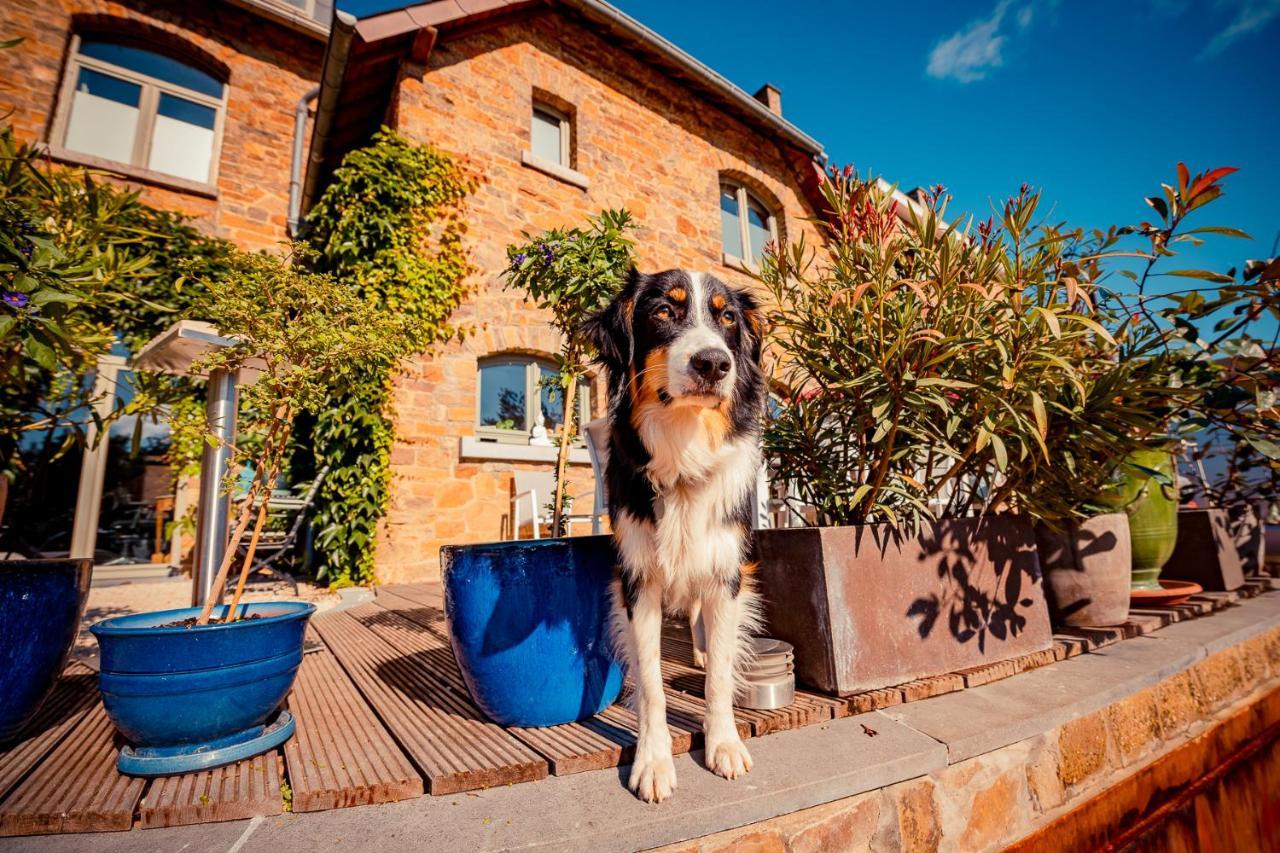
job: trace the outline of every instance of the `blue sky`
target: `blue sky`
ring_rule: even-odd
[[[956,196],[951,209],[987,215],[991,205],[1026,182],[1042,188],[1057,218],[1092,227],[1155,217],[1142,199],[1173,179],[1179,159],[1195,171],[1226,165],[1242,169],[1227,179],[1225,197],[1192,215],[1191,224],[1233,225],[1255,235],[1252,243],[1218,237],[1178,265],[1224,270],[1248,257],[1270,256],[1280,223],[1280,0],[1131,0],[1127,2],[1008,0],[969,2],[859,3],[811,2],[790,8],[762,0],[617,0],[615,4],[751,92],[767,80],[782,89],[784,115],[822,142],[833,161],[870,169],[905,189],[942,182]]]

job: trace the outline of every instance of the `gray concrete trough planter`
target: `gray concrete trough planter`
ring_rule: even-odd
[[[916,537],[903,536],[890,525],[757,530],[759,587],[765,602],[766,634],[793,644],[797,679],[805,685],[830,694],[846,695],[992,663],[1051,648],[1052,638],[1032,523],[1024,518],[1003,516],[946,520],[926,525]]]
[[[1131,579],[1131,551],[1127,513],[1119,512],[1095,516],[1079,522],[1062,522],[1063,529],[1055,530],[1043,523],[1036,524],[1036,536],[1040,562],[1044,576],[1046,596],[1053,624],[1077,627],[1098,627],[1119,625],[1127,621],[1130,603]]]
[[[1161,574],[1164,578],[1197,582],[1207,591],[1232,591],[1244,585],[1244,578],[1240,556],[1230,530],[1227,511],[1219,509],[1185,509],[1178,512],[1178,544]]]

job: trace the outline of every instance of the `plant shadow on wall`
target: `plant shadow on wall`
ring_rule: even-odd
[[[972,529],[967,525],[938,525],[926,528],[920,535],[922,550],[920,562],[931,565],[941,582],[941,591],[916,599],[904,615],[919,620],[917,630],[922,641],[928,639],[943,618],[951,637],[958,643],[976,642],[980,651],[986,652],[988,637],[1001,641],[1016,637],[1027,624],[1027,619],[1019,611],[1033,606],[1034,600],[1025,594],[1025,588],[1042,582],[1033,544],[1012,533],[1013,528],[987,523],[987,519],[979,518]],[[979,577],[982,572],[993,572],[995,580]]]

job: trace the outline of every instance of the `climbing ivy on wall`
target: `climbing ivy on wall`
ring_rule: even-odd
[[[307,219],[306,241],[314,253],[310,265],[335,275],[386,306],[410,317],[414,331],[409,354],[424,352],[461,334],[449,318],[467,294],[465,280],[470,268],[462,241],[466,229],[461,202],[475,189],[476,179],[451,158],[430,145],[417,145],[383,127],[368,146],[348,153]],[[373,581],[376,526],[385,513],[390,483],[390,454],[394,433],[391,405],[392,371],[351,364],[342,395],[334,394],[310,427],[310,447],[316,469],[330,467],[319,494],[315,523],[319,578],[337,587]]]

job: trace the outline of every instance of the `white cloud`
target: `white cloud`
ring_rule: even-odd
[[[1230,24],[1212,38],[1201,53],[1201,58],[1212,56],[1221,52],[1238,39],[1260,30],[1280,15],[1280,0],[1219,0],[1219,5],[1234,7],[1235,12]]]
[[[1003,50],[1010,37],[1021,33],[1029,28],[1035,18],[1036,6],[1035,0],[1031,0],[1014,5],[1014,0],[999,0],[988,16],[974,20],[952,35],[938,42],[930,52],[926,70],[928,75],[940,79],[952,78],[962,83],[971,83],[985,78],[991,70],[1001,67],[1004,63]],[[1048,0],[1048,6],[1056,6],[1056,0]],[[1006,27],[1006,18],[1012,18],[1012,23]]]

